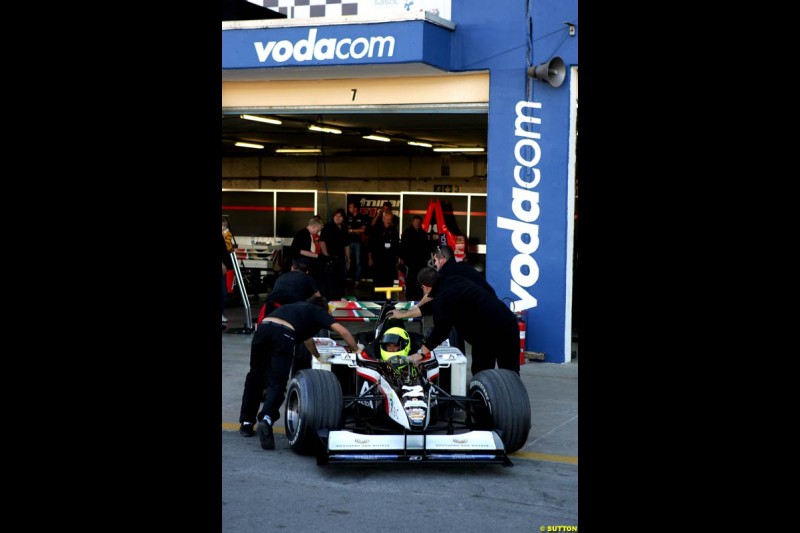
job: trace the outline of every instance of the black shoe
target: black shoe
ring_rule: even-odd
[[[251,423],[242,423],[240,426],[239,432],[246,437],[250,437],[254,436],[255,432],[254,431],[254,425]]]
[[[266,450],[271,450],[275,449],[275,445],[273,431],[272,427],[264,421],[260,421],[257,426],[257,431],[260,439],[261,447]]]

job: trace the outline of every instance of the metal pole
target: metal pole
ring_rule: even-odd
[[[240,333],[249,334],[254,331],[251,314],[251,309],[248,296],[245,288],[244,281],[239,264],[239,262],[234,249],[231,253],[232,263],[233,263],[235,275],[245,310],[245,323],[243,328],[236,328],[227,330],[227,333]]]

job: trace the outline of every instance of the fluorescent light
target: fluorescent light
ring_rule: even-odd
[[[390,138],[382,136],[376,135],[367,135],[362,137],[364,139],[379,141],[384,142],[390,142],[391,140]]]
[[[298,154],[303,153],[320,153],[321,149],[317,148],[299,149],[295,149],[287,148],[285,149],[276,149],[274,153],[283,153],[287,154],[292,153]]]
[[[444,147],[442,148],[434,148],[433,151],[436,152],[483,152],[485,148],[471,147]]]
[[[246,114],[241,114],[240,118],[248,120],[266,123],[270,124],[281,125],[282,121],[275,119]]]
[[[263,149],[264,145],[252,143],[244,142],[237,142],[236,141],[235,146],[240,147],[252,148],[259,149]]]
[[[341,130],[333,128],[314,125],[311,125],[307,128],[312,131],[316,131],[335,134],[341,134],[342,132]]]
[[[430,148],[432,147],[432,144],[424,142],[412,141],[408,141],[407,143],[408,145],[425,147]]]

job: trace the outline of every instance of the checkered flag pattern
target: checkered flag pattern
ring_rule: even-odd
[[[356,1],[338,0],[258,0],[253,2],[264,7],[281,13],[287,16],[287,18],[301,18],[334,17],[358,15],[358,5]]]

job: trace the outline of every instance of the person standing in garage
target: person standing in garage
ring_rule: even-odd
[[[390,287],[394,285],[394,281],[397,277],[397,266],[399,250],[399,233],[397,228],[393,223],[393,215],[391,211],[384,211],[381,224],[373,227],[370,237],[368,251],[368,263],[372,270],[372,274],[374,287]]]
[[[346,275],[350,262],[350,251],[347,231],[344,225],[345,210],[340,208],[335,210],[333,217],[323,228],[320,234],[320,267],[322,271],[322,294],[329,300],[341,300],[345,294],[345,285]]]
[[[419,301],[423,296],[423,292],[417,281],[417,276],[421,269],[426,267],[431,257],[432,245],[427,233],[421,227],[422,217],[414,214],[411,224],[402,234],[400,246],[400,260],[408,269],[405,279],[406,283],[405,295],[408,301]]]
[[[321,283],[319,265],[319,253],[315,244],[315,238],[319,233],[322,227],[322,224],[317,217],[312,217],[308,222],[306,227],[298,231],[295,235],[291,245],[292,258],[299,257],[305,257],[308,263],[308,272],[312,277],[318,287]]]
[[[346,221],[350,251],[350,262],[353,272],[354,288],[359,288],[362,271],[361,265],[362,251],[362,241],[366,227],[366,219],[359,212],[357,202],[348,202],[348,215]]]

